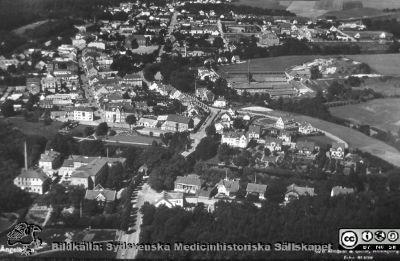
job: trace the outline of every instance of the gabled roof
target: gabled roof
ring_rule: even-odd
[[[200,175],[194,174],[190,174],[186,176],[178,176],[175,182],[175,184],[184,184],[198,186],[200,187],[202,182],[199,176]]]
[[[86,190],[85,199],[91,200],[95,200],[100,195],[104,196],[106,202],[107,201],[114,201],[116,197],[116,191],[114,190],[105,189],[102,187],[97,185],[93,190]]]
[[[179,115],[174,114],[170,114],[168,115],[166,120],[168,121],[180,123],[185,124],[189,124],[189,123],[191,119],[191,118],[186,117]]]
[[[244,132],[228,131],[229,132],[225,132],[223,135],[224,137],[229,138],[240,138],[244,135],[247,139],[246,133]]]
[[[266,192],[267,186],[267,185],[251,183],[248,183],[247,185],[246,192],[255,193],[264,194]]]
[[[45,150],[45,151],[41,156],[39,161],[44,162],[51,162],[57,158],[61,155],[59,152],[52,150]]]
[[[287,187],[287,192],[285,193],[293,192],[299,195],[300,196],[315,196],[314,188],[308,187],[307,186],[305,187],[298,186],[295,184],[293,184]]]
[[[261,132],[261,126],[257,125],[250,125],[249,128],[248,132],[251,133],[256,133],[260,134]]]
[[[25,170],[27,169],[21,169],[21,173],[16,177],[18,178],[39,179],[43,181],[43,182],[48,179],[48,176],[42,171],[44,170],[38,169],[31,169]]]
[[[334,187],[333,187],[331,192],[331,196],[335,196],[340,195],[351,194],[355,192],[354,188],[349,188],[340,186],[336,186]]]
[[[155,203],[155,204],[159,203],[159,202],[164,200],[168,202],[172,205],[173,205],[170,200],[182,199],[183,201],[183,193],[181,192],[169,192],[163,191],[161,192],[161,196]]]
[[[344,143],[334,142],[332,145],[332,150],[337,150],[338,148],[342,148],[343,151],[345,149],[345,145]]]
[[[107,162],[105,159],[101,158],[94,160],[88,164],[80,167],[76,169],[76,171],[72,173],[71,177],[82,178],[87,178],[91,176],[96,176],[100,171],[107,163]]]
[[[233,193],[237,192],[239,189],[239,180],[229,180],[223,179],[216,185],[219,186],[225,186],[226,190]]]

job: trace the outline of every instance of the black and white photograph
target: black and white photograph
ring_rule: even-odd
[[[0,0],[0,260],[322,260],[400,260],[400,0]]]

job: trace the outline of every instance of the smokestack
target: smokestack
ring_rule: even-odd
[[[25,140],[24,145],[24,154],[25,166],[25,170],[28,170],[28,166],[27,153],[27,145]]]

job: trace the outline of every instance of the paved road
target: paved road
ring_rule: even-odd
[[[149,201],[147,202],[153,203],[160,195],[150,188],[150,186],[146,183],[141,183],[134,191],[131,197],[131,201],[133,205],[133,209],[132,214],[136,214],[135,223],[133,227],[134,233],[129,234],[123,233],[120,239],[121,242],[125,242],[129,243],[138,244],[139,243],[140,229],[142,222],[142,215],[139,210],[143,206],[144,202]],[[133,259],[137,257],[138,252],[136,248],[129,249],[120,249],[117,253],[116,259]]]
[[[173,31],[177,22],[178,11],[174,11],[173,15],[172,15],[170,24],[167,30],[167,35],[166,33],[165,39],[169,38]],[[164,49],[164,45],[161,45],[159,51],[159,58],[163,53]]]

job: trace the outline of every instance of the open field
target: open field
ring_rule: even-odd
[[[347,55],[345,56],[353,60],[361,62],[366,63],[374,70],[378,73],[385,75],[389,75],[393,76],[398,75],[400,74],[400,54],[377,54],[365,55],[362,54],[358,55]]]
[[[316,8],[316,3],[317,5],[318,1],[292,1],[292,3],[288,6],[287,10],[294,13],[299,16],[309,17],[311,18],[315,18],[320,16],[329,11],[327,10]]]
[[[321,17],[335,16],[337,19],[348,19],[366,17],[377,16],[385,14],[385,13],[380,10],[373,8],[369,8],[365,7],[363,8],[358,8],[342,10],[335,10],[327,12],[320,16]]]
[[[377,99],[369,101],[364,103],[342,106],[330,108],[330,111],[334,116],[346,119],[358,124],[367,124],[371,126],[374,126],[380,129],[390,131],[395,133],[399,130],[400,124],[400,98],[388,98],[386,99]]]
[[[358,0],[361,1],[364,7],[376,8],[376,9],[395,8],[400,8],[400,1],[396,0]]]
[[[34,29],[50,21],[51,20],[42,20],[23,26],[18,28],[12,31],[14,33],[21,36],[28,30]]]
[[[312,60],[323,56],[311,55],[289,56],[274,57],[262,58],[254,59],[250,60],[250,65],[249,67],[250,71],[256,71],[260,72],[271,71],[281,72],[290,67],[296,65],[300,65],[306,62],[312,61]],[[248,62],[243,63],[224,66],[220,66],[218,70],[220,72],[227,72],[232,73],[247,72],[248,66]]]
[[[26,121],[23,117],[17,116],[19,117],[14,117],[8,118],[4,121],[8,121],[13,124],[11,125],[17,128],[24,133],[28,135],[37,135],[44,136],[47,138],[54,136],[58,131],[60,127],[62,124],[62,122],[54,121],[49,125],[47,126],[42,122],[30,122]]]

